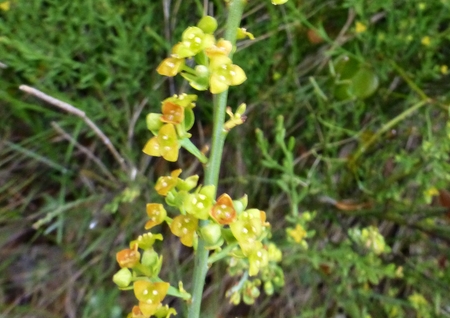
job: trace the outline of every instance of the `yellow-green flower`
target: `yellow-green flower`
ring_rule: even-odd
[[[356,33],[362,33],[366,31],[367,30],[367,26],[364,24],[358,21],[357,21],[355,25],[355,29]]]
[[[6,11],[10,10],[11,2],[9,1],[3,1],[5,2],[1,2],[0,5],[0,10],[5,11]]]
[[[285,3],[289,0],[272,0],[272,4],[276,5],[280,5]]]
[[[288,235],[293,238],[296,243],[301,243],[306,236],[307,236],[307,233],[301,224],[297,224],[295,228],[296,229],[288,228],[287,231]]]
[[[165,160],[169,161],[174,162],[178,159],[178,155],[179,147],[178,139],[175,128],[173,124],[164,124],[160,129],[157,136],[150,139],[144,147],[143,152],[151,156],[155,156],[157,157],[162,156]]]
[[[430,46],[431,42],[431,40],[429,36],[426,36],[422,38],[421,41],[422,45],[426,46]]]
[[[221,93],[227,90],[229,86],[233,86],[242,84],[247,78],[243,69],[233,63],[229,57],[222,55],[218,55],[211,58],[210,65],[210,69],[211,73],[210,78],[210,89],[211,93],[216,94]]]
[[[161,75],[165,76],[172,77],[178,74],[182,69],[184,65],[185,64],[184,59],[175,57],[168,57],[161,62],[157,68],[157,72]]]

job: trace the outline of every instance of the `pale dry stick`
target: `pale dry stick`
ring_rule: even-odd
[[[107,136],[88,118],[84,112],[73,106],[67,103],[50,96],[32,87],[25,85],[20,85],[19,89],[40,99],[47,102],[52,105],[64,110],[81,118],[94,132],[101,140],[109,150],[113,156],[120,165],[123,171],[128,172],[128,168],[125,162],[125,160],[116,149]]]
[[[137,122],[143,110],[143,109],[148,102],[148,98],[144,98],[139,104],[133,114],[130,120],[128,131],[128,145],[131,150],[132,141],[134,136],[134,130]]]
[[[88,158],[95,162],[97,165],[105,174],[111,181],[116,181],[116,179],[109,171],[99,158],[98,158],[86,147],[80,144],[69,134],[63,130],[61,126],[60,126],[55,122],[52,121],[51,124],[54,129],[66,140],[72,144],[80,151],[85,154]]]

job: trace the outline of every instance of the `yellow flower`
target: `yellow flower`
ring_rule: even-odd
[[[307,234],[302,225],[298,224],[297,225],[295,229],[290,228],[286,230],[289,236],[293,238],[296,243],[301,243],[303,240],[307,235]]]
[[[441,65],[440,70],[441,73],[445,75],[448,73],[448,66],[446,65]]]
[[[6,1],[1,3],[0,4],[0,10],[5,11],[11,10],[10,9],[10,5],[11,5],[10,1]]]
[[[439,195],[439,191],[434,187],[432,187],[424,191],[424,196],[427,203],[431,203],[433,197]]]
[[[358,21],[357,20],[355,27],[356,34],[357,33],[362,33],[366,31],[367,30],[367,26],[364,24]]]
[[[280,5],[285,3],[289,0],[272,0],[272,4],[276,5]]]
[[[431,40],[429,36],[426,36],[421,39],[421,43],[425,46],[429,46],[431,44]]]

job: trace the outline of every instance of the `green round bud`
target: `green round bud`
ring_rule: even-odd
[[[210,16],[205,16],[201,18],[202,19],[198,22],[197,26],[201,29],[206,33],[209,34],[213,34],[214,32],[217,28],[218,24],[215,18]]]
[[[204,240],[205,241],[207,246],[213,246],[220,242],[222,238],[221,227],[219,224],[214,223],[210,223],[205,226],[202,227],[200,231],[201,232],[201,236]]]
[[[271,295],[274,293],[274,287],[271,281],[266,281],[264,284],[264,290],[266,294],[270,296]]]
[[[159,129],[163,126],[163,122],[160,119],[162,115],[157,113],[149,113],[146,118],[146,121],[147,127],[154,135],[158,135],[158,133]]]
[[[156,264],[159,260],[158,254],[152,249],[149,249],[144,251],[142,256],[141,263],[146,266],[150,267]]]
[[[127,287],[131,283],[132,275],[131,271],[127,268],[121,268],[113,277],[113,281],[119,288],[123,288]]]
[[[209,68],[204,65],[197,65],[195,68],[196,75],[201,78],[206,78],[210,76]]]

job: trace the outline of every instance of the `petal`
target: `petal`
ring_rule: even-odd
[[[178,140],[175,128],[173,124],[166,124],[160,129],[157,137],[158,143],[160,146],[160,152],[164,159],[168,161],[175,162],[178,158],[178,153],[179,147]]]
[[[167,213],[162,204],[152,203],[150,203],[146,205],[146,210],[147,214],[150,219],[145,225],[145,229],[149,229],[157,225],[162,223],[167,215]]]
[[[143,152],[147,154],[147,155],[159,157],[160,155],[161,157],[160,146],[158,142],[157,137],[153,137],[148,141],[144,147]]]
[[[209,66],[212,71],[214,71],[218,69],[226,68],[227,66],[232,65],[232,61],[228,56],[222,55],[216,55],[210,58],[210,64]]]
[[[180,58],[172,57],[170,57],[165,59],[161,62],[157,68],[157,72],[161,75],[172,77],[179,73],[181,70],[184,64],[184,59]]]
[[[231,87],[232,86],[239,85],[243,83],[247,78],[245,73],[242,68],[234,64],[229,66],[229,71],[230,76],[229,78]]]
[[[229,86],[229,82],[227,78],[225,76],[218,74],[213,73],[210,78],[210,92],[213,94],[218,94],[223,92],[227,90]]]

